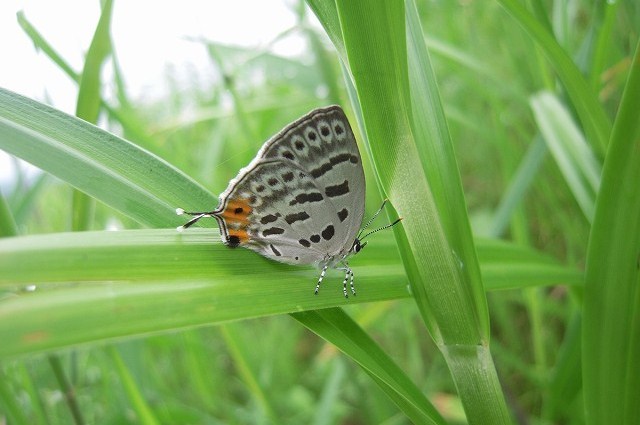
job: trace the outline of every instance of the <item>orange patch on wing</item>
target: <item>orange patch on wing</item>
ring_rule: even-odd
[[[235,223],[240,223],[243,227],[249,224],[248,216],[252,213],[252,207],[248,203],[246,199],[239,199],[237,200],[230,200],[226,206],[225,210],[220,213],[220,217],[221,217],[228,223],[234,222]]]
[[[247,243],[250,239],[248,234],[246,230],[241,228],[242,229],[229,229],[228,232],[229,237],[237,237],[240,245]]]
[[[248,242],[250,238],[247,230],[250,223],[249,216],[252,212],[252,208],[249,204],[247,199],[240,198],[238,199],[230,199],[225,208],[219,215],[225,222],[227,226],[228,236],[228,240],[231,241],[231,245],[235,246],[244,244]]]

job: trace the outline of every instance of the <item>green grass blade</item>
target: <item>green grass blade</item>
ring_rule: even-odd
[[[48,360],[59,387],[64,395],[66,403],[76,425],[81,425],[85,423],[81,410],[79,406],[74,387],[67,377],[60,359],[55,353],[48,356]]]
[[[318,297],[312,295],[318,272],[314,268],[289,266],[269,261],[247,250],[231,250],[220,243],[219,233],[197,228],[181,234],[172,229],[111,232],[77,232],[0,239],[0,286],[10,294],[2,299],[0,305],[0,358],[8,355],[49,350],[74,345],[201,325],[332,306],[408,297],[407,283],[390,235],[367,247],[367,253],[352,262],[361,290],[357,297],[344,298],[339,283],[342,278],[338,272],[330,272],[326,278],[327,285]],[[38,282],[35,292],[21,291],[20,287]],[[112,320],[115,313],[120,320]]]
[[[346,60],[346,54],[342,34],[338,12],[335,2],[331,1],[315,0],[307,0],[306,2],[322,25],[341,58]]]
[[[546,143],[575,198],[588,221],[592,222],[595,205],[595,198],[599,188],[601,167],[579,130],[575,125],[569,113],[553,94],[546,92],[542,92],[532,98],[531,103],[535,118]]]
[[[90,123],[96,123],[98,118],[101,100],[100,94],[102,85],[101,82],[101,70],[104,63],[111,52],[110,28],[112,5],[112,0],[106,0],[103,5],[102,9],[102,13],[86,56],[79,86],[78,100],[76,108],[76,116]]]
[[[539,135],[533,140],[501,199],[499,204],[493,216],[491,224],[488,231],[488,236],[495,237],[499,237],[503,235],[510,223],[515,210],[520,206],[526,194],[530,188],[545,157],[548,151],[542,137]]]
[[[640,123],[638,112],[640,108],[640,42],[637,47],[616,119],[603,169],[601,189],[596,202],[596,211],[589,243],[586,270],[583,327],[583,375],[587,424],[600,424],[605,423],[628,424],[636,423],[640,415],[640,374],[637,369],[640,356],[640,192],[638,184],[640,180]]]
[[[46,40],[34,26],[29,21],[22,10],[17,13],[17,19],[19,24],[34,44],[36,48],[42,51],[46,55],[71,78],[76,81],[80,81],[80,74],[72,68]]]
[[[233,364],[242,380],[243,380],[248,390],[260,407],[262,416],[268,417],[271,421],[275,422],[276,417],[274,409],[267,395],[261,386],[255,372],[252,369],[248,357],[249,348],[242,342],[237,328],[232,323],[221,327],[221,332],[225,341],[228,350],[233,360]]]
[[[405,18],[403,5],[387,5],[387,10],[372,10],[366,5],[350,2],[342,5],[344,10],[340,9],[345,41],[350,56],[349,60],[364,118],[364,124],[378,175],[385,191],[399,214],[405,219],[402,224],[411,240],[408,247],[404,247],[405,255],[417,258],[413,260],[415,267],[408,270],[418,275],[409,279],[414,282],[430,281],[430,286],[440,286],[439,293],[444,286],[457,285],[460,281],[451,251],[446,248],[447,243],[426,178],[419,170],[423,168],[413,137],[409,120],[410,114],[409,87],[404,30],[392,33],[386,31],[375,38],[361,30],[366,21],[369,27],[385,28],[404,27]],[[464,335],[462,339],[479,341],[478,330],[475,323],[465,313],[456,318],[455,325],[444,320],[440,323],[427,323],[434,329],[445,327],[436,331],[433,336],[439,341],[439,333]],[[449,291],[453,298],[439,300],[448,307],[466,305],[462,309],[472,313],[475,309],[463,294],[466,290]],[[418,304],[426,300],[425,290],[421,283],[412,285]],[[437,262],[441,277],[427,276],[422,274],[435,272]],[[420,311],[440,311],[432,306],[422,305]],[[424,229],[434,229],[426,235]],[[413,185],[407,186],[406,181],[411,181]],[[426,264],[427,257],[432,264]],[[375,56],[378,60],[369,60]]]
[[[580,287],[583,283],[584,275],[579,270],[562,265],[558,261],[547,255],[535,251],[529,248],[519,246],[502,241],[485,239],[477,239],[478,257],[486,291],[524,288],[562,284]]]
[[[488,339],[489,318],[474,245],[455,154],[441,102],[438,87],[423,35],[417,10],[413,2],[408,2],[407,17],[408,73],[411,90],[411,128],[420,160],[419,164],[428,182],[446,241],[442,241],[444,250],[440,255],[448,255],[454,264],[449,263],[453,279],[440,280],[439,284],[458,286],[455,291],[460,291],[461,300],[448,299],[445,288],[429,285],[430,296],[436,296],[441,302],[453,301],[458,307],[466,310],[465,321],[473,321],[475,324],[465,323],[471,329],[476,326],[481,339]],[[450,317],[439,325],[441,332],[443,326],[459,326],[463,324],[460,318]],[[428,278],[429,280],[443,271],[434,268]],[[444,343],[459,343],[459,335]],[[417,228],[413,228],[410,232],[422,232]],[[430,257],[427,255],[420,260],[424,262]],[[411,204],[410,199],[405,199],[407,206]],[[417,193],[409,193],[409,197]],[[460,267],[460,261],[465,265]]]
[[[499,0],[499,2],[539,45],[549,60],[565,88],[579,117],[588,140],[600,157],[604,156],[611,130],[611,122],[599,102],[596,94],[591,88],[574,62],[549,31],[546,23],[541,23],[525,9],[523,3],[517,0]]]
[[[405,374],[391,359],[343,310],[336,308],[297,313],[291,314],[294,318],[322,337],[332,342],[337,348],[346,353],[363,368],[415,424],[444,424],[444,420],[437,411],[427,400],[422,393]]]
[[[0,410],[8,423],[24,425],[31,423],[19,401],[15,391],[10,384],[10,379],[0,368]]]
[[[594,9],[597,9],[596,14],[596,39],[591,68],[589,73],[591,86],[596,93],[600,87],[602,75],[606,67],[613,31],[618,17],[617,12],[619,8],[620,2],[605,2],[594,4]]]
[[[324,385],[317,407],[316,413],[312,422],[312,425],[329,425],[335,422],[336,420],[334,412],[335,410],[334,406],[338,405],[341,387],[345,381],[346,376],[344,363],[341,358],[336,358],[331,375]]]
[[[570,320],[565,335],[563,343],[558,353],[557,360],[549,376],[548,404],[545,406],[549,416],[559,422],[559,418],[563,415],[567,416],[568,411],[567,406],[572,403],[579,397],[578,403],[582,405],[582,399],[581,395],[582,387],[582,353],[581,351],[582,315],[576,312]]]
[[[415,298],[426,324],[447,359],[470,423],[506,423],[510,421],[488,349],[488,314],[455,159],[418,19],[413,4],[405,13],[403,1],[373,5],[368,2],[336,2],[350,70],[356,87],[370,149],[383,193],[387,194],[398,214],[404,218],[403,227],[396,230],[400,248]]]
[[[81,120],[19,95],[0,89],[0,149],[23,159],[56,176],[82,191],[140,222],[152,226],[176,226],[184,222],[173,212],[177,206],[187,209],[207,205],[214,206],[217,202],[213,196],[178,170],[152,154],[122,139]]]
[[[316,269],[289,266],[271,262],[246,250],[231,250],[220,244],[218,232],[202,229],[190,229],[182,234],[169,230],[136,230],[113,232],[77,232],[26,236],[0,239],[0,288],[8,294],[0,302],[0,357],[53,350],[65,347],[188,327],[297,311],[408,297],[407,282],[391,236],[382,235],[352,262],[359,283],[359,295],[345,300],[339,287],[340,276],[336,273],[327,274],[327,285],[318,297],[312,295],[317,273]],[[499,289],[578,282],[581,274],[565,268],[541,254],[502,242],[478,240],[478,247],[488,288]],[[25,292],[18,289],[39,281],[35,292]],[[531,276],[531,270],[540,270],[539,276]],[[120,320],[112,319],[115,313]]]
[[[109,33],[112,7],[112,0],[106,0],[103,5],[101,16],[85,59],[84,66],[80,81],[76,106],[76,116],[92,124],[97,124],[101,102],[100,94],[102,85],[101,78],[101,69],[111,51],[111,45]],[[79,231],[90,229],[95,209],[95,200],[78,189],[74,189],[72,199],[72,218],[71,222],[72,230]]]
[[[131,409],[136,413],[136,418],[139,423],[146,425],[157,425],[161,423],[156,417],[148,404],[140,390],[140,385],[137,384],[133,376],[129,370],[122,357],[115,346],[110,346],[108,349],[111,359],[115,366],[115,371],[120,379],[124,389],[124,393],[128,398],[131,405]]]
[[[17,227],[14,219],[10,209],[4,196],[0,190],[0,237],[15,236],[17,233]]]

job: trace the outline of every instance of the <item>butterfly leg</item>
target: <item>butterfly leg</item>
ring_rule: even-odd
[[[345,271],[345,277],[343,281],[343,293],[346,299],[347,298],[348,298],[347,286],[347,282],[351,283],[350,284],[350,288],[353,295],[356,296],[356,293],[354,285],[354,275],[352,270],[348,265],[344,265],[346,266],[339,269]]]
[[[347,287],[347,283],[349,276],[349,271],[347,268],[346,272],[345,277],[343,281],[343,291],[345,298],[348,298]]]
[[[352,270],[350,269],[349,268],[350,276],[350,288],[353,295],[354,296],[356,296],[356,292],[354,284],[354,274]]]
[[[326,271],[328,267],[326,264],[322,269],[321,273],[314,291],[315,295],[317,295],[319,291],[320,287],[326,273]]]

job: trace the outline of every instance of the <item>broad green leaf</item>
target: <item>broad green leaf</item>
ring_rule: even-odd
[[[315,268],[290,266],[270,261],[246,249],[231,250],[222,244],[218,233],[210,230],[191,228],[180,234],[173,229],[106,232],[84,232],[27,236],[0,239],[0,286],[14,295],[4,297],[0,305],[0,356],[40,351],[99,341],[261,316],[380,300],[408,297],[407,282],[390,237],[378,238],[352,261],[359,293],[357,297],[343,298],[341,282],[343,274],[330,270],[325,279],[325,285],[318,296],[312,296],[318,272]],[[27,290],[31,284],[36,285],[34,293]]]
[[[374,6],[364,2],[337,2],[347,60],[357,93],[370,150],[382,190],[390,199],[398,214],[404,218],[402,227],[395,231],[415,299],[427,325],[446,358],[470,423],[507,423],[509,419],[495,371],[490,365],[492,361],[488,349],[488,314],[455,159],[415,7],[411,3],[405,12],[403,1],[387,2]],[[476,356],[468,355],[479,346],[485,346]],[[482,387],[483,400],[476,399]]]
[[[190,229],[182,234],[172,230],[138,230],[107,232],[77,232],[16,237],[0,239],[0,287],[8,294],[0,302],[0,357],[52,350],[70,346],[206,324],[357,303],[408,297],[407,282],[391,236],[380,235],[350,262],[355,271],[358,296],[344,300],[341,289],[341,273],[330,272],[319,296],[312,296],[318,271],[310,267],[295,267],[272,262],[244,249],[231,250],[220,243],[218,232],[204,229]],[[478,240],[479,254],[488,289],[519,288],[535,285],[576,284],[582,279],[578,272],[563,267],[543,254],[503,242]],[[35,292],[28,292],[29,285],[35,285]],[[119,320],[112,320],[115,311]]]

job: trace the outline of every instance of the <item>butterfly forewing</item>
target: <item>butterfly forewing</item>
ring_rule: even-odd
[[[220,225],[223,241],[231,245],[243,245],[269,258],[283,262],[296,264],[325,263],[336,257],[340,259],[351,247],[361,224],[364,210],[365,182],[361,159],[353,133],[342,109],[337,105],[312,111],[288,126],[266,143],[252,162],[240,172],[220,198],[221,202],[216,215]]]

